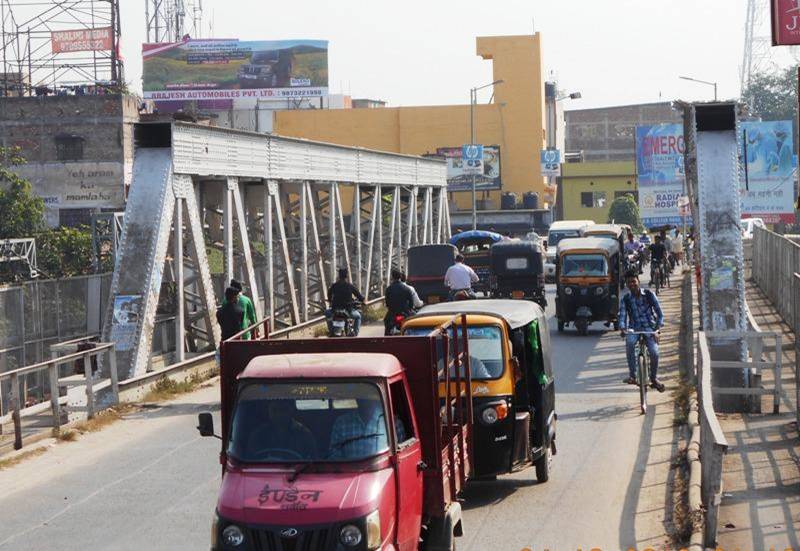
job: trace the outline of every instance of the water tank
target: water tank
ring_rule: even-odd
[[[516,200],[517,202],[516,194],[512,192],[504,192],[501,197],[501,210],[514,210],[516,207]]]
[[[523,196],[523,208],[529,210],[533,210],[538,209],[539,202],[539,198],[538,193],[534,192],[526,192]]]

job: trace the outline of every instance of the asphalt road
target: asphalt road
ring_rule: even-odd
[[[211,519],[219,483],[218,440],[199,437],[195,429],[197,411],[213,410],[218,400],[218,388],[212,385],[169,404],[144,410],[98,433],[83,436],[75,443],[56,445],[46,453],[0,473],[0,550],[179,549],[203,549],[208,547]],[[654,415],[639,416],[637,388],[620,383],[625,374],[623,346],[619,337],[596,323],[587,337],[578,337],[571,329],[559,335],[552,320],[558,413],[558,451],[549,483],[537,484],[533,468],[489,482],[474,483],[465,494],[465,537],[459,541],[459,549],[479,550],[566,549],[638,549],[664,532],[660,522],[640,512],[664,508],[664,491],[648,492],[644,468],[649,462]],[[548,296],[552,314],[552,289]]]

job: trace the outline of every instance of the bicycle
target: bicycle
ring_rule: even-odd
[[[661,262],[654,262],[651,268],[651,279],[650,283],[651,287],[655,287],[655,294],[658,295],[660,290],[663,285],[663,266]]]
[[[658,331],[627,331],[626,335],[634,334],[639,336],[635,348],[635,353],[637,360],[637,380],[639,388],[641,413],[646,415],[647,407],[647,391],[650,380],[650,360],[647,348],[646,337],[649,335],[657,335]]]
[[[667,289],[671,287],[670,282],[670,275],[672,268],[671,262],[668,257],[663,260],[662,265],[662,270],[663,278],[662,287],[664,287],[664,283],[665,281]]]

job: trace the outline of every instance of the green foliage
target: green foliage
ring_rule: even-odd
[[[637,203],[631,194],[627,194],[615,199],[611,204],[609,208],[608,222],[613,222],[617,224],[629,224],[635,232],[640,232],[643,228]]]
[[[92,262],[93,258],[92,238],[90,229],[84,225],[78,228],[62,227],[52,230],[44,231],[36,235],[37,249],[37,259],[39,267],[49,278],[60,278],[94,273]]]
[[[34,194],[30,183],[20,177],[13,171],[13,167],[24,164],[25,160],[19,155],[19,148],[9,148],[0,146],[0,214],[0,239],[22,238],[31,237],[44,228],[44,203],[42,199]]]
[[[753,114],[759,116],[765,121],[782,120],[792,120],[794,124],[797,102],[797,70],[794,66],[783,70],[758,73],[753,76],[748,87],[742,92],[742,100],[751,106]],[[795,125],[795,138],[797,135],[797,129]]]

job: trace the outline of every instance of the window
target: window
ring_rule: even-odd
[[[91,222],[91,216],[95,209],[88,208],[82,209],[59,209],[58,213],[59,217],[59,226],[76,227],[82,225],[89,225]]]
[[[397,441],[398,446],[402,447],[414,440],[415,436],[406,391],[402,380],[390,384],[390,391],[393,408],[394,423]]]
[[[581,206],[585,208],[601,208],[605,206],[606,202],[606,192],[581,192]]]
[[[470,359],[471,374],[472,380],[488,380],[500,378],[504,371],[504,360],[502,339],[503,335],[499,327],[491,326],[470,326],[467,331]],[[412,327],[404,330],[404,335],[411,336],[426,336],[435,328],[431,327]],[[451,339],[451,358],[453,351],[455,339]],[[455,370],[451,369],[450,377],[455,377]],[[440,376],[442,380],[445,374],[441,372]]]
[[[58,160],[62,161],[79,160],[83,159],[83,152],[84,138],[77,136],[57,136],[55,140]]]
[[[519,258],[510,258],[506,259],[506,270],[524,270],[528,269],[528,259],[523,257]]]
[[[608,265],[604,256],[593,254],[572,254],[563,256],[561,272],[563,276],[573,277],[590,276],[604,276],[608,274]]]

